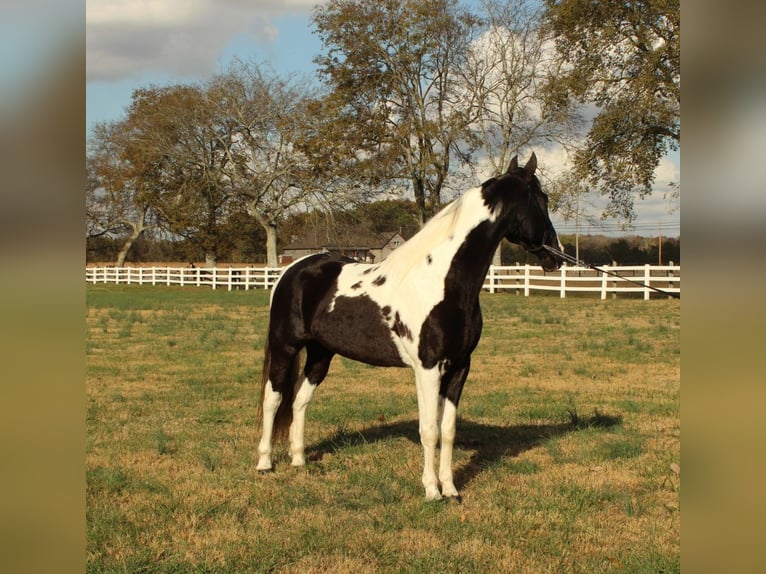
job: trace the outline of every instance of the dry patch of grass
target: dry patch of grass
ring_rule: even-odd
[[[337,357],[308,412],[306,468],[291,468],[285,446],[275,453],[276,472],[259,476],[254,469],[258,436],[255,419],[269,293],[138,287],[88,286],[87,333],[88,448],[87,455],[88,572],[428,572],[441,571],[580,572],[674,572],[680,569],[680,344],[680,304],[676,301],[597,300],[497,295],[483,297],[485,328],[462,399],[455,456],[456,481],[464,497],[463,504],[424,503],[420,477],[422,465],[414,387],[410,370],[372,368]]]

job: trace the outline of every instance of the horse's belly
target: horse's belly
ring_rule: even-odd
[[[311,333],[323,346],[336,353],[355,360],[378,366],[406,366],[394,338],[397,336],[387,322],[383,311],[379,305],[366,296],[347,297],[341,296],[335,298],[331,311],[321,311],[313,319]]]

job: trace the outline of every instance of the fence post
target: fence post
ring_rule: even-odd
[[[607,274],[603,272],[601,274],[601,299],[604,300],[607,298]],[[607,271],[608,265],[603,265],[603,269]]]
[[[524,269],[524,296],[528,298],[530,291],[530,268],[529,264],[525,264]]]
[[[560,298],[564,299],[566,296],[566,291],[567,267],[565,264],[560,266]]]
[[[227,290],[230,291],[232,290],[232,270],[231,266],[229,266],[228,271],[228,286]]]
[[[495,266],[491,264],[489,271],[489,289],[490,293],[494,294],[495,292]]]
[[[649,264],[645,264],[644,269],[644,284],[649,286],[651,281],[651,269]],[[644,300],[650,300],[650,290],[647,286],[644,290]]]
[[[669,269],[668,270],[668,274],[667,272],[668,277],[674,277],[674,273],[672,267],[674,266],[674,262],[670,260],[669,264],[671,268]],[[673,281],[668,281],[667,287],[670,288],[674,287],[674,285]],[[668,295],[667,299],[672,299],[672,295]]]

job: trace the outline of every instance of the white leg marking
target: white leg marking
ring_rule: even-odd
[[[439,430],[437,422],[438,415],[439,369],[432,369],[427,371],[416,369],[416,385],[418,393],[419,419],[419,428],[424,457],[424,468],[422,478],[422,482],[425,488],[425,495],[427,500],[437,500],[441,498],[437,478],[434,467],[436,446],[439,438]]]
[[[305,414],[308,405],[314,393],[316,386],[310,383],[308,379],[304,378],[296,390],[295,397],[293,403],[293,420],[290,429],[290,446],[293,466],[305,466],[304,443]]]
[[[272,470],[271,454],[272,450],[272,436],[274,420],[277,411],[282,399],[281,393],[275,392],[272,387],[270,379],[266,384],[264,391],[263,402],[263,427],[261,440],[258,448],[259,458],[256,470]]]
[[[440,423],[441,441],[439,473],[439,477],[442,488],[442,495],[450,497],[459,497],[459,494],[454,484],[453,480],[452,461],[454,440],[456,433],[456,422],[457,408],[452,402],[442,397],[439,397],[440,405],[440,415],[441,419]]]

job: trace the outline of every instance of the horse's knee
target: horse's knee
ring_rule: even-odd
[[[420,437],[422,445],[430,447],[435,447],[439,439],[439,430],[436,424],[428,424],[420,426]]]
[[[453,443],[456,435],[456,428],[454,423],[449,423],[441,426],[441,439],[442,443]]]

